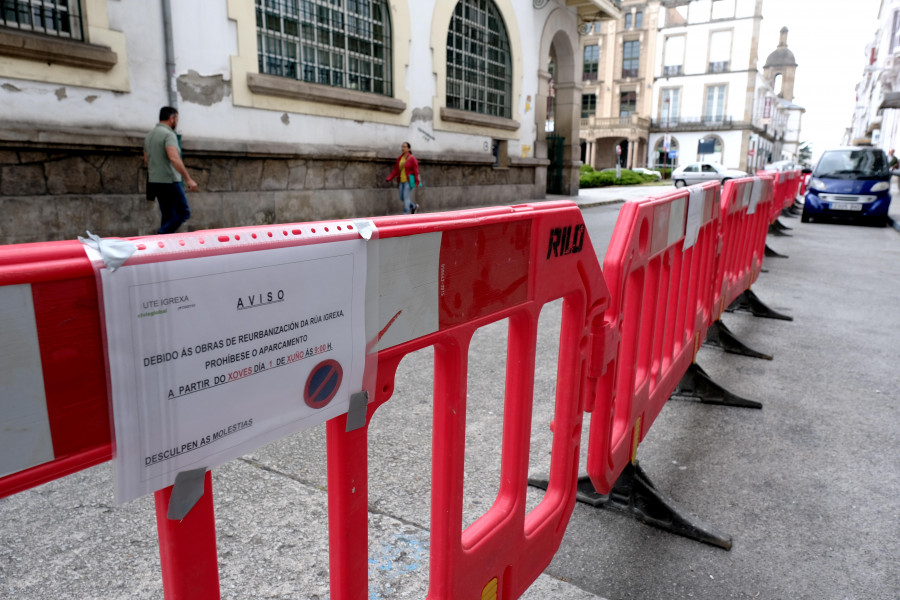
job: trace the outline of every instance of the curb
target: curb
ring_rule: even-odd
[[[589,208],[606,205],[624,203],[628,200],[622,199],[611,199],[609,200],[601,200],[578,202],[577,200],[576,203],[580,209]]]
[[[896,220],[889,216],[888,217],[888,221],[889,225],[899,232],[900,232],[900,222],[896,221]]]

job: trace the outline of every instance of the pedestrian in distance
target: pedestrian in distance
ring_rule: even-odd
[[[411,190],[417,186],[421,186],[421,181],[419,175],[418,161],[411,153],[411,148],[408,142],[403,142],[401,146],[401,154],[397,159],[394,168],[385,181],[390,181],[395,178],[399,178],[399,193],[400,199],[403,204],[404,214],[414,214],[418,210],[419,206],[411,201]]]
[[[892,171],[896,170],[900,162],[895,155],[895,149],[890,149],[888,154],[889,160],[889,167]]]
[[[175,232],[185,222],[190,218],[190,211],[185,191],[185,185],[189,191],[195,191],[198,186],[188,172],[181,158],[179,142],[175,132],[178,122],[178,110],[172,107],[165,106],[160,109],[158,123],[145,137],[143,158],[148,174],[146,198],[150,201],[158,200],[162,222],[157,233],[162,234]]]

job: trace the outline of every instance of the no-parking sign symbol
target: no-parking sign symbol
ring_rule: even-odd
[[[336,394],[342,382],[343,370],[341,366],[336,360],[329,359],[320,363],[313,368],[308,377],[304,390],[304,402],[312,408],[317,409],[327,406]]]

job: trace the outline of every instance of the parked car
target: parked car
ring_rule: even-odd
[[[801,217],[802,222],[834,217],[869,221],[879,225],[886,225],[889,206],[891,202],[890,187],[892,174],[889,165],[889,160],[882,149],[870,147],[845,147],[825,151],[820,158],[810,178]]]
[[[763,170],[768,171],[788,171],[797,170],[801,168],[798,164],[792,161],[787,160],[783,160],[770,163],[766,164],[763,168]]]
[[[749,176],[746,172],[733,169],[729,169],[718,163],[712,162],[695,162],[676,168],[672,173],[672,179],[676,187],[682,187],[716,180],[722,183],[730,179],[739,178]]]
[[[632,168],[632,171],[646,175],[654,177],[656,181],[660,181],[662,178],[661,173],[658,171],[640,167]]]

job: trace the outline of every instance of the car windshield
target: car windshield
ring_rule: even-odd
[[[823,154],[816,169],[816,176],[820,177],[840,179],[880,179],[888,177],[890,173],[888,163],[884,154],[881,150],[872,150],[868,149],[862,150],[847,149],[843,150],[828,151]]]

